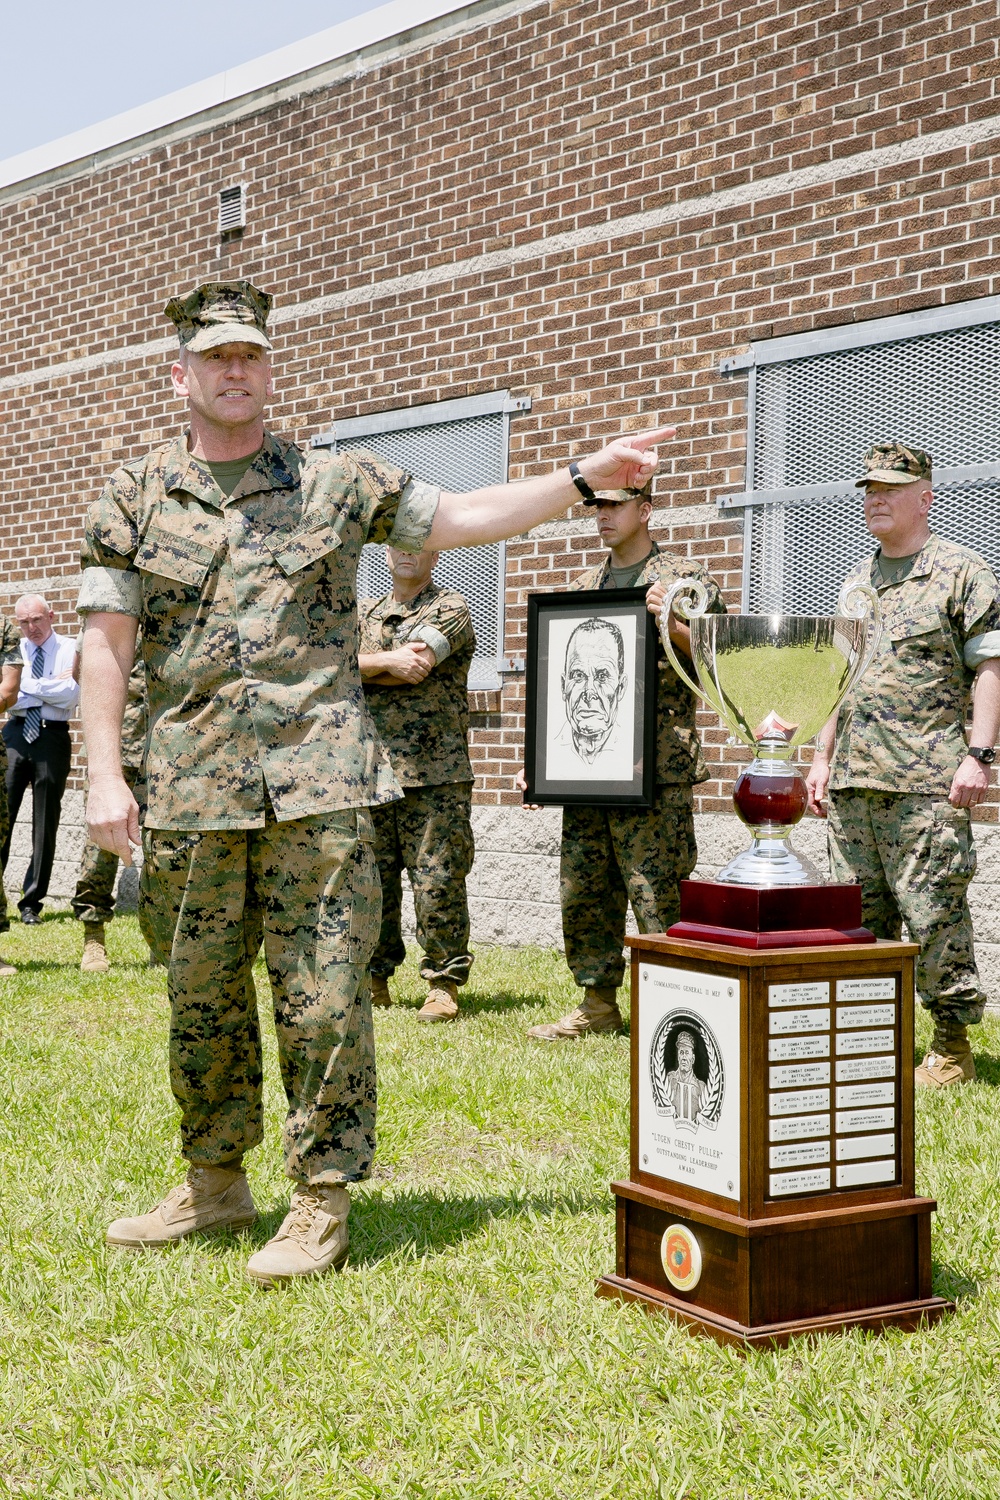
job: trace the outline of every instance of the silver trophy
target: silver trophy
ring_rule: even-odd
[[[719,881],[754,887],[820,885],[826,882],[810,861],[792,850],[787,840],[808,804],[804,779],[792,759],[793,751],[817,734],[867,668],[879,643],[881,618],[876,592],[861,584],[842,593],[836,616],[772,615],[729,615],[708,613],[708,592],[699,580],[686,577],[669,588],[658,621],[666,653],[676,673],[720,716],[735,737],[754,751],[755,759],[739,776],[733,794],[737,813],[752,831],[753,844],[729,863],[717,877]],[[679,657],[667,631],[670,612],[690,626],[693,675]]]

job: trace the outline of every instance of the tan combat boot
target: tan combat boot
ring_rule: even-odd
[[[931,1047],[921,1064],[915,1070],[915,1084],[938,1088],[962,1084],[976,1079],[976,1071],[966,1025],[950,1019],[936,1019]]]
[[[583,1000],[578,1008],[558,1021],[533,1027],[526,1032],[529,1038],[545,1041],[572,1040],[590,1034],[621,1033],[624,1023],[616,1002],[616,987],[585,987]]]
[[[388,979],[384,976],[371,974],[372,1006],[379,1008],[389,1008],[392,1004],[392,1000],[388,985]]]
[[[108,1244],[133,1248],[159,1248],[197,1232],[220,1229],[237,1229],[246,1227],[255,1221],[257,1214],[243,1167],[189,1166],[185,1182],[175,1187],[157,1207],[142,1217],[118,1219],[108,1228],[106,1236]]]
[[[349,1192],[339,1184],[298,1184],[293,1191],[289,1211],[275,1236],[259,1251],[252,1256],[247,1265],[248,1274],[263,1285],[269,1286],[295,1278],[321,1274],[331,1268],[340,1269],[346,1261],[349,1247],[348,1218],[351,1206]]]
[[[425,1003],[417,1013],[417,1020],[424,1022],[447,1022],[456,1019],[459,1013],[457,998],[457,986],[453,981],[442,979],[435,982],[430,989]]]
[[[14,965],[4,960],[0,960],[0,977],[8,977],[16,975],[18,971]]]
[[[81,972],[107,972],[110,967],[105,948],[105,924],[101,922],[84,922],[84,949],[80,966]]]

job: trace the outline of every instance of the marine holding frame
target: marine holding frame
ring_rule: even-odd
[[[525,769],[528,802],[542,804],[652,807],[655,789],[656,709],[656,623],[646,606],[647,587],[529,595]]]

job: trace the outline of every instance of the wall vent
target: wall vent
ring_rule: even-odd
[[[244,183],[221,189],[219,196],[219,233],[224,234],[246,227],[246,188]]]

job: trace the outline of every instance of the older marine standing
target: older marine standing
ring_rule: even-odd
[[[382,883],[382,923],[371,965],[373,1005],[391,1006],[388,980],[406,956],[401,926],[402,868],[407,869],[413,891],[418,941],[425,955],[419,971],[431,988],[416,1019],[426,1022],[448,1022],[458,1017],[457,990],[466,983],[473,959],[468,950],[470,922],[465,882],[474,858],[471,804],[473,775],[468,752],[468,670],[477,644],[467,603],[460,593],[439,587],[431,580],[437,552],[407,553],[388,547],[385,554],[394,585],[381,599],[360,602],[361,642],[359,664],[367,703],[404,794],[403,800],[374,808],[375,851]]]
[[[985,999],[975,962],[967,889],[977,866],[969,809],[986,798],[1000,720],[1000,602],[996,578],[981,556],[932,533],[926,519],[933,499],[930,455],[898,441],[870,447],[864,458],[865,521],[880,546],[850,573],[848,583],[869,583],[879,594],[884,630],[874,661],[835,718],[822,730],[808,778],[811,811],[825,817],[824,798],[829,787],[829,845],[834,878],[861,884],[863,921],[879,938],[899,938],[903,921],[920,948],[916,976],[917,993],[935,1022],[931,1048],[914,1075],[919,1084],[941,1087],[963,1083],[976,1077],[967,1027],[981,1020]],[[970,690],[974,701],[971,739],[965,739]]]
[[[88,513],[79,608],[87,617],[83,685],[91,837],[127,861],[140,835],[137,804],[120,771],[121,722],[140,623],[149,712],[141,919],[154,956],[168,960],[172,1088],[179,1107],[187,1179],[149,1213],[111,1225],[109,1242],[139,1248],[161,1245],[201,1230],[245,1226],[257,1217],[242,1159],[262,1139],[261,1048],[252,966],[264,938],[287,1109],[284,1130],[286,1173],[295,1182],[290,1210],[278,1232],[248,1263],[248,1272],[264,1284],[323,1272],[347,1259],[350,1199],[344,1185],[367,1177],[374,1153],[375,1073],[368,969],[379,931],[380,897],[370,809],[401,795],[365,705],[358,665],[357,564],[364,541],[385,541],[401,552],[475,545],[520,533],[564,511],[574,496],[573,470],[463,494],[445,494],[369,454],[308,453],[264,430],[263,412],[272,388],[266,320],[272,298],[243,281],[209,283],[166,305],[181,341],[171,380],[189,412],[190,432],[117,469]],[[646,483],[656,466],[654,444],[674,433],[668,428],[617,440],[577,465],[591,483]]]
[[[690,874],[697,860],[693,815],[693,785],[709,778],[696,730],[694,695],[675,673],[658,642],[656,790],[653,808],[564,806],[560,868],[560,899],[566,960],[577,984],[585,990],[580,1006],[560,1020],[530,1028],[527,1036],[540,1041],[575,1040],[587,1034],[618,1032],[624,1024],[615,998],[625,970],[623,952],[629,903],[641,932],[661,932],[679,918],[680,881]],[[647,608],[658,617],[669,584],[684,577],[698,577],[708,589],[710,610],[726,612],[719,589],[699,564],[661,549],[648,533],[653,507],[647,492],[622,489],[598,492],[583,502],[596,511],[599,534],[610,550],[608,558],[578,576],[569,586],[573,591],[647,587]],[[689,627],[672,618],[671,637],[677,647],[689,655]]]

